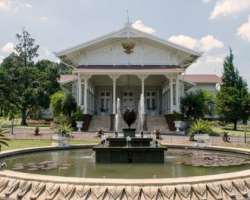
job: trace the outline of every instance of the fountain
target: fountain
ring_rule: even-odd
[[[144,115],[144,99],[142,94],[141,96],[139,107],[139,112],[137,116],[136,111],[128,109],[123,113],[123,118],[126,123],[129,127],[123,129],[123,134],[120,138],[118,134],[121,116],[120,109],[120,99],[117,100],[117,112],[115,118],[115,137],[109,137],[104,140],[107,142],[102,142],[98,145],[93,148],[95,152],[96,163],[164,163],[164,153],[167,149],[167,147],[160,147],[157,141],[154,141],[152,137],[145,137],[141,133],[141,137],[136,137],[136,129],[131,128],[132,124],[136,121],[138,115],[138,130],[142,132],[143,134]]]

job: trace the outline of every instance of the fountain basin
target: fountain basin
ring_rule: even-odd
[[[126,128],[124,130],[123,128],[123,133],[125,138],[130,137],[130,138],[135,137],[136,129],[132,129]]]
[[[139,146],[137,147],[144,146],[150,146],[150,144],[152,140],[152,138],[137,138],[133,137],[135,138],[131,138],[130,143],[129,141],[130,146]],[[127,146],[127,139],[122,137],[118,138],[120,137],[115,138],[109,137],[111,138],[107,138],[108,143],[109,141],[109,146],[112,147],[120,147],[118,146],[122,147]]]
[[[106,147],[102,145],[98,145],[100,146],[96,146],[92,149],[95,151],[96,156],[96,163],[164,163],[164,153],[167,149],[167,147],[156,147],[158,148],[152,147],[122,147]]]

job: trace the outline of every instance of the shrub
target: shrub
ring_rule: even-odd
[[[51,106],[53,114],[55,117],[59,116],[62,112],[62,104],[64,100],[65,95],[63,91],[59,91],[55,93],[50,97],[51,99]]]
[[[51,96],[51,106],[53,114],[56,117],[62,114],[68,117],[69,118],[71,117],[72,113],[76,111],[77,105],[75,100],[71,93],[62,91],[58,91],[60,92],[57,92]]]
[[[191,126],[189,130],[189,133],[192,134],[209,134],[213,132],[211,125],[211,123],[205,120],[204,120],[198,119],[200,120],[196,120]]]
[[[7,146],[8,146],[8,142],[9,140],[10,139],[6,138],[5,133],[7,132],[0,127],[0,150],[1,152],[2,145]]]
[[[55,120],[56,125],[55,130],[56,128],[56,133],[62,135],[60,136],[69,137],[71,136],[71,132],[72,132],[71,126],[69,122],[65,116],[62,115],[58,116]]]
[[[213,113],[214,98],[212,94],[206,91],[200,90],[199,91],[187,93],[186,96],[181,99],[181,110],[182,112],[185,116],[186,117],[190,119],[197,119],[202,118],[207,114],[212,115]]]
[[[75,121],[83,121],[84,117],[84,115],[80,107],[78,107],[76,111],[73,115],[74,122]]]

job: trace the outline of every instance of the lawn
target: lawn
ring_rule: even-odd
[[[229,135],[234,136],[244,136],[245,132],[249,138],[250,136],[250,126],[244,125],[238,125],[238,129],[237,130],[233,130],[233,126],[232,124],[228,124],[230,125],[222,126],[217,125],[213,126],[213,130],[217,133],[218,133],[223,136],[224,132],[228,132]]]
[[[2,146],[2,151],[18,149],[27,148],[37,147],[50,146],[51,144],[51,140],[18,140],[14,139],[16,140],[11,140],[8,147],[4,146]],[[89,139],[87,140],[73,140],[69,143],[73,144],[71,145],[76,144],[98,144],[98,139]]]

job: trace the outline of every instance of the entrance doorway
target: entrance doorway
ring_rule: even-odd
[[[156,115],[157,113],[158,108],[157,107],[157,92],[153,90],[148,90],[150,91],[146,91],[145,100],[146,98],[146,109],[148,114],[152,115]]]
[[[101,90],[99,95],[100,99],[99,97],[100,102],[99,105],[100,105],[99,112],[103,115],[111,114],[112,109],[111,108],[111,102],[112,104],[111,100],[112,96],[111,94],[111,90],[105,89],[106,90]]]
[[[136,110],[135,97],[135,92],[131,90],[125,90],[127,91],[123,91],[122,96],[122,108],[123,112],[127,110],[125,109]]]

